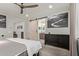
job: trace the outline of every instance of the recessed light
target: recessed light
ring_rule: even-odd
[[[27,15],[26,13],[26,17],[29,17],[28,13]]]
[[[54,7],[51,5],[49,5],[50,10],[52,8]]]

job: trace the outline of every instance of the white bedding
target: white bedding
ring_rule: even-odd
[[[16,56],[22,53],[27,50],[26,46],[23,44],[15,42],[9,40],[3,39],[4,40],[0,40],[0,56]]]
[[[41,50],[42,46],[40,42],[41,41],[30,40],[17,38],[6,38],[9,40],[23,44],[27,47],[27,50],[28,56],[33,56],[33,54],[37,53],[39,50],[40,48]]]

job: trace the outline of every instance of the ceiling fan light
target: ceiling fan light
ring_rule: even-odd
[[[28,13],[27,15],[26,13],[26,17],[29,17]]]
[[[54,7],[51,5],[49,5],[49,8],[52,9]]]

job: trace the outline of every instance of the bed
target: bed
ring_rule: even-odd
[[[0,56],[17,56],[24,52],[24,50],[25,52],[27,48],[26,47],[24,44],[22,44],[8,40],[0,40]]]
[[[29,40],[17,38],[5,38],[7,39],[0,40],[0,56],[28,56],[26,55],[31,56],[33,56],[33,54],[37,53],[39,50],[40,49],[42,48],[40,42],[38,41]],[[30,43],[29,44],[29,42],[30,42]],[[38,42],[39,42],[39,43],[38,44]],[[35,51],[35,49],[36,49],[36,50]]]

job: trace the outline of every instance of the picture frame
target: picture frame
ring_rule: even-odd
[[[68,27],[68,12],[63,12],[65,13],[62,13],[52,16],[53,17],[48,19],[50,20],[47,21],[47,27],[50,28],[64,28]]]
[[[0,28],[6,28],[6,16],[4,15],[0,15]]]

